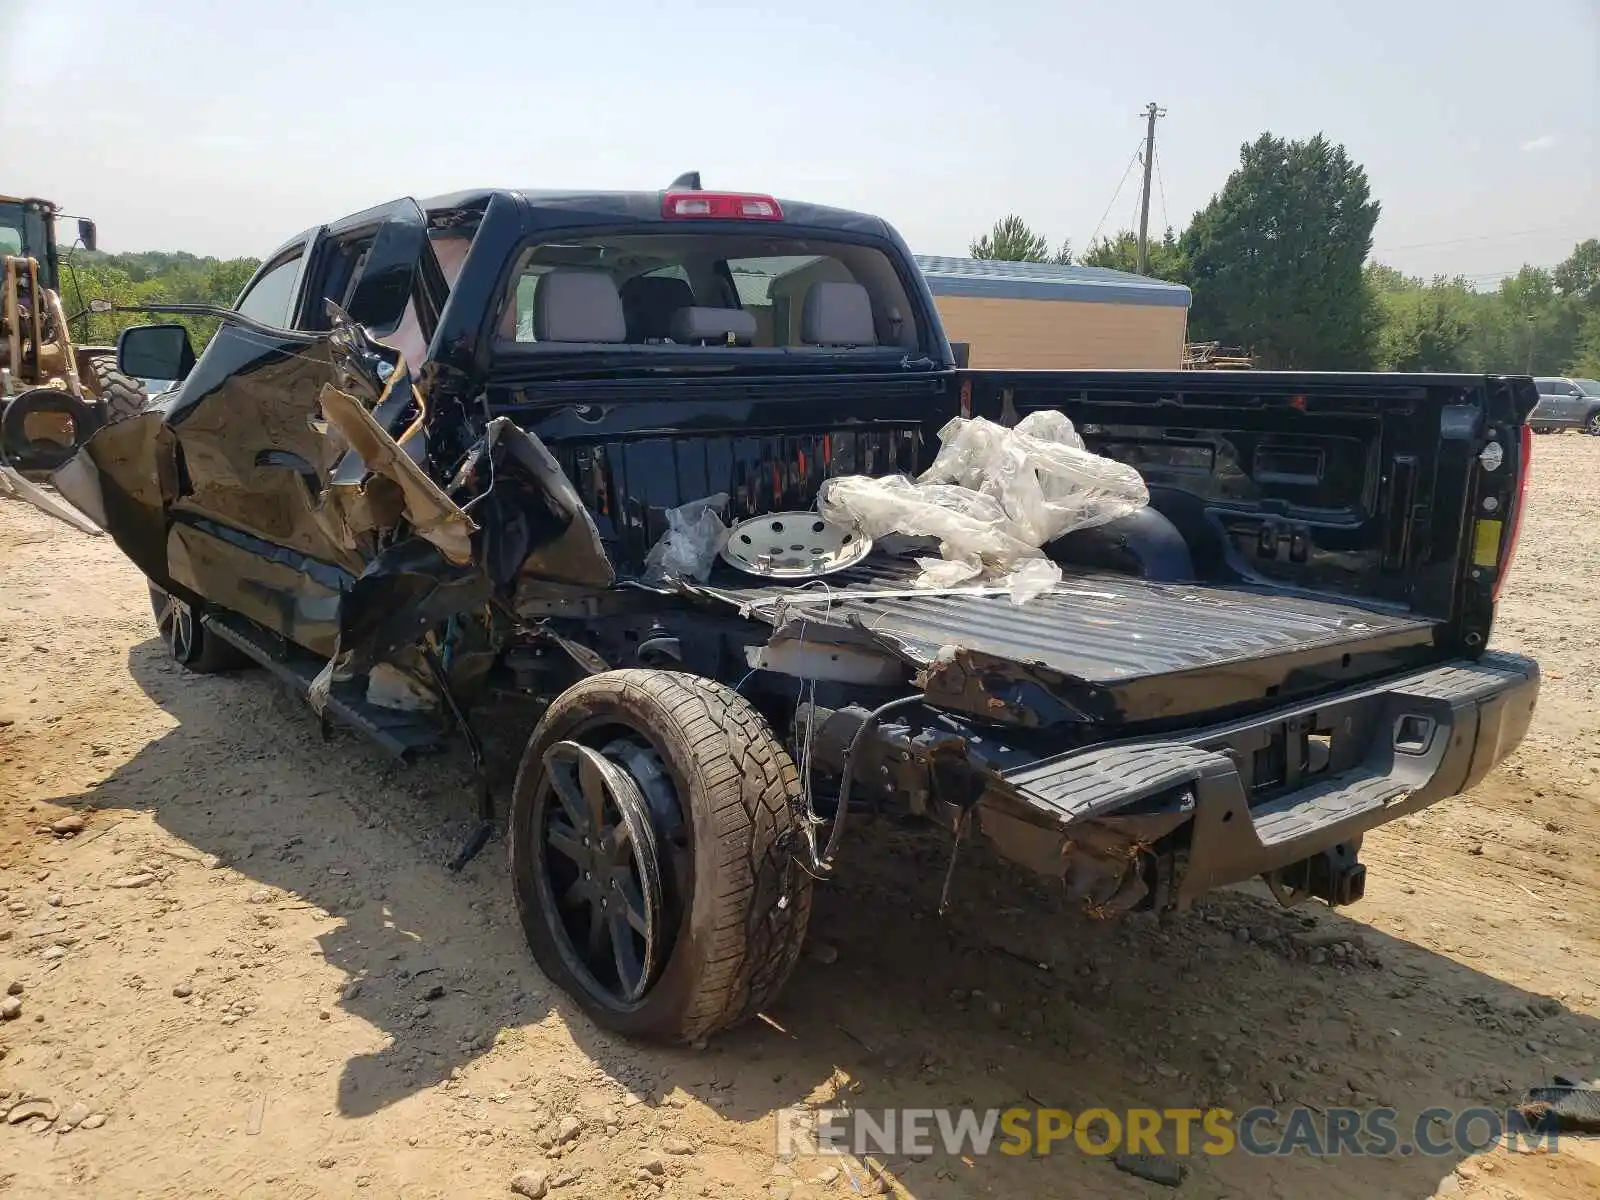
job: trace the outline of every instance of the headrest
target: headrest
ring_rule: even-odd
[[[803,304],[801,326],[801,342],[821,346],[869,346],[878,344],[869,295],[865,287],[856,283],[834,282],[818,282],[809,287]]]
[[[610,275],[600,271],[580,269],[555,269],[540,277],[535,288],[533,307],[534,336],[540,342],[600,343],[621,343],[627,340],[626,320],[617,288]]]

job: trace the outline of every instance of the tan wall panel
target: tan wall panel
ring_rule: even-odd
[[[1185,307],[953,296],[934,297],[949,340],[969,342],[971,367],[1034,369],[1178,369],[1182,362],[1187,312]]]

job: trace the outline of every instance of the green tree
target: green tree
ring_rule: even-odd
[[[1554,272],[1526,264],[1519,272],[1501,281],[1497,294],[1498,308],[1489,310],[1498,321],[1495,341],[1496,361],[1485,369],[1541,375],[1562,372],[1577,352],[1583,313],[1578,297],[1558,294]]]
[[[972,242],[969,247],[971,258],[1007,261],[1046,262],[1069,265],[1073,262],[1070,241],[1064,241],[1058,251],[1052,253],[1046,236],[1031,229],[1021,217],[1015,214],[1009,214],[996,222],[990,231]]]
[[[1571,255],[1554,269],[1551,281],[1563,297],[1572,298],[1586,305],[1600,306],[1600,239],[1590,238],[1576,245]]]
[[[1408,277],[1398,270],[1381,263],[1371,262],[1364,268],[1364,275],[1369,287],[1376,295],[1397,294],[1426,286],[1422,279],[1415,277]]]
[[[1437,278],[1428,286],[1375,264],[1367,270],[1369,285],[1377,286],[1382,322],[1377,342],[1376,364],[1381,370],[1454,372],[1470,370],[1472,343],[1475,329],[1473,295],[1463,281]],[[1389,271],[1406,286],[1381,286],[1394,281],[1380,273]]]
[[[1080,259],[1081,265],[1106,268],[1136,273],[1138,267],[1137,236],[1132,230],[1122,230],[1113,237],[1100,238],[1094,241]],[[1187,267],[1179,241],[1172,228],[1168,227],[1160,241],[1153,240],[1148,243],[1149,273],[1151,277],[1176,282],[1186,282]]]
[[[1586,313],[1580,328],[1574,357],[1566,368],[1566,375],[1582,378],[1600,379],[1600,307]]]
[[[93,253],[78,251],[72,257],[63,278],[63,302],[68,311],[76,314],[94,299],[107,299],[118,305],[190,303],[231,307],[260,262],[252,258],[221,260],[181,252]],[[92,344],[110,343],[126,327],[158,321],[177,321],[187,328],[198,353],[218,327],[215,319],[135,313],[90,313],[74,327],[81,341]]]
[[[1260,366],[1358,370],[1372,363],[1379,317],[1375,299],[1362,274],[1379,211],[1362,168],[1319,134],[1308,141],[1287,141],[1267,134],[1241,148],[1240,165],[1180,239],[1194,293],[1190,324],[1198,338],[1248,346]]]

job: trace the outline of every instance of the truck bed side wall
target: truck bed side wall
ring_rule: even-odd
[[[1177,525],[1191,545],[1202,579],[1254,581],[1404,607],[1448,626],[1450,640],[1488,636],[1490,574],[1471,575],[1475,517],[1491,495],[1490,509],[1504,515],[1515,501],[1519,444],[1534,397],[1530,381],[1489,377],[1238,372],[1048,372],[972,370],[961,373],[972,414],[1008,421],[1040,409],[1061,409],[1075,422],[1092,450],[1137,466],[1151,488],[1152,504]],[[1478,455],[1490,440],[1502,444],[1503,462],[1494,474],[1483,469]]]

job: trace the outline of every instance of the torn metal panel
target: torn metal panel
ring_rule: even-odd
[[[932,704],[969,713],[978,717],[1024,728],[1047,728],[1071,723],[1082,725],[1114,717],[1112,708],[1105,690],[1063,678],[1059,673],[978,653],[961,646],[944,647],[937,658],[918,673],[917,681]]]
[[[450,563],[461,566],[472,560],[472,535],[478,528],[377,422],[367,406],[357,397],[330,384],[325,385],[320,394],[322,409],[328,420],[337,427],[353,451],[360,455],[368,470],[398,488],[400,513],[423,539],[433,543]],[[367,494],[368,480],[358,486],[336,485],[330,488],[326,499],[339,513],[350,536],[371,532],[382,517],[391,515],[393,497],[385,496],[372,503]],[[408,381],[410,376],[398,371],[394,379]]]
[[[73,506],[65,504],[19,473],[6,463],[0,461],[0,487],[44,512],[85,533],[96,536],[104,531],[82,511],[83,505]],[[92,496],[85,495],[86,502],[98,512],[94,502],[98,497],[97,485]]]
[[[80,452],[51,475],[51,483],[59,494],[91,524],[93,533],[98,535],[104,531],[106,524],[105,505],[98,472],[90,460]]]
[[[482,530],[477,545],[478,557],[498,587],[514,583],[519,595],[544,583],[606,589],[616,581],[616,571],[603,546],[596,523],[563,470],[542,441],[518,428],[507,416],[492,419],[450,484],[449,491],[473,510]]]

